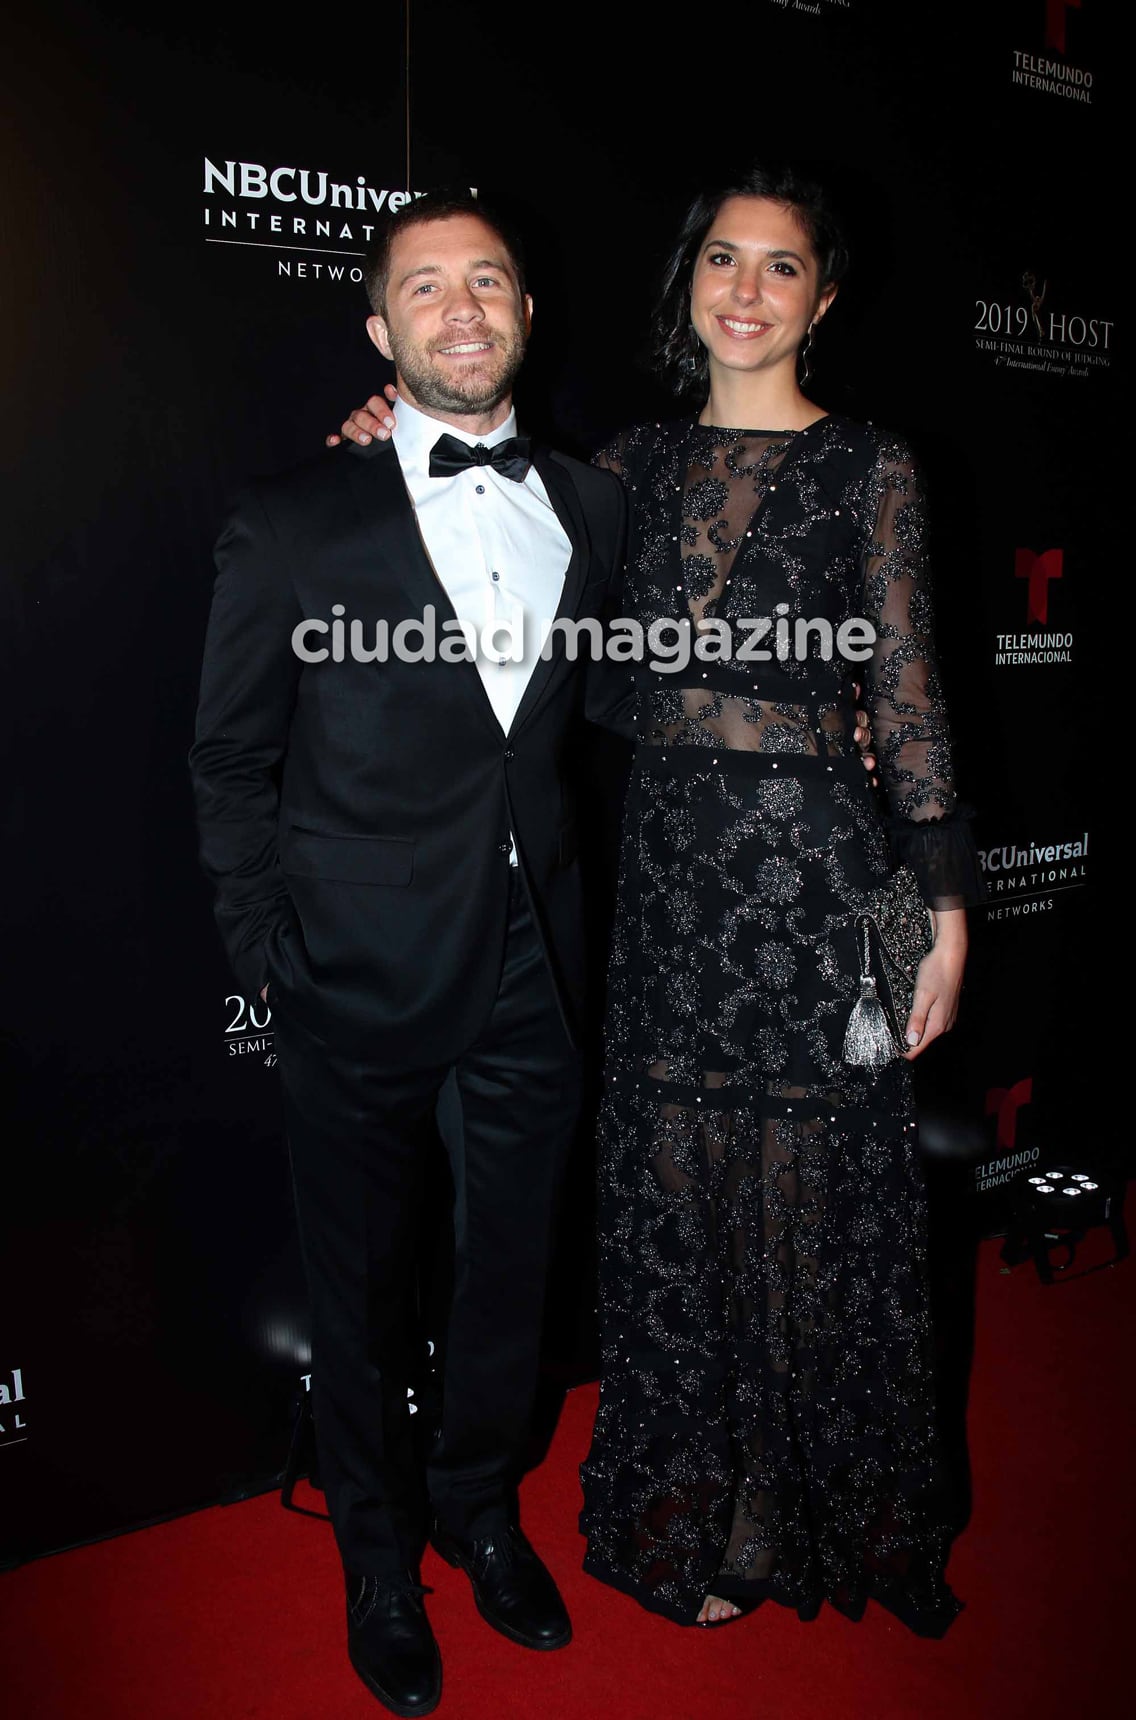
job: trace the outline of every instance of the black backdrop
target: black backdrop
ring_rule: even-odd
[[[0,1452],[4,1555],[18,1559],[262,1485],[280,1470],[302,1351],[302,1312],[268,1024],[232,992],[197,866],[185,764],[211,580],[210,545],[236,483],[295,462],[385,377],[363,331],[363,288],[352,280],[373,199],[406,187],[402,0],[367,7],[165,14],[127,5],[50,6],[10,24],[4,124],[6,443],[4,678],[10,713],[5,844],[6,1045],[11,1071],[0,1314]],[[1087,756],[1113,735],[1091,711],[1091,652],[1120,641],[1118,545],[1109,536],[1124,320],[1113,138],[1130,79],[1103,0],[886,7],[863,0],[755,0],[727,17],[579,3],[541,14],[412,0],[412,188],[454,179],[513,200],[532,237],[536,332],[520,404],[529,426],[584,451],[622,421],[672,412],[640,360],[655,271],[691,192],[769,155],[812,162],[838,186],[854,224],[855,272],[823,332],[814,394],[824,405],[901,428],[924,457],[933,487],[941,632],[963,781],[990,868],[991,906],[977,915],[963,1023],[919,1068],[929,1149],[954,1152],[952,1223],[997,1233],[1012,1171],[1088,1143],[1082,1079],[1109,1013],[1083,966],[1098,929],[1087,888],[1099,841]],[[567,1370],[587,1367],[587,1143],[577,1164],[555,1348]],[[592,893],[601,919],[614,804],[597,792]],[[609,789],[616,767],[599,753],[586,764]]]

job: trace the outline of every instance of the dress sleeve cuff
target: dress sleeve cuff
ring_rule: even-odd
[[[898,815],[889,816],[887,825],[892,854],[897,865],[907,866],[915,875],[924,901],[929,908],[942,911],[979,905],[987,899],[987,893],[971,825],[973,808],[959,803],[949,815],[935,819],[917,821]]]

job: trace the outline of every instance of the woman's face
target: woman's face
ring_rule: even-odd
[[[836,291],[832,286],[822,295],[816,256],[794,211],[766,198],[737,197],[726,200],[718,211],[695,260],[691,282],[691,318],[694,329],[708,351],[712,368],[716,363],[732,371],[760,371],[788,361],[793,363],[811,322],[823,315]]]

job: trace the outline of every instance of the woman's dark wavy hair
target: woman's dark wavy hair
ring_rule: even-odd
[[[818,264],[821,288],[840,282],[848,269],[849,253],[843,229],[823,187],[792,166],[766,165],[753,168],[745,177],[726,188],[700,193],[687,210],[674,248],[664,268],[661,290],[653,320],[653,355],[667,381],[679,395],[706,393],[710,379],[706,350],[692,326],[690,311],[690,281],[697,255],[723,203],[734,197],[768,198],[793,210],[809,239]]]

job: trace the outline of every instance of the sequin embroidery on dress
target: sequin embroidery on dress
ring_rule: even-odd
[[[934,657],[921,479],[907,449],[871,428],[830,416],[801,432],[733,432],[689,423],[634,428],[597,459],[627,485],[632,534],[622,613],[641,622],[703,617],[734,644],[730,660],[709,648],[676,673],[633,666],[637,741],[624,823],[607,1007],[605,1092],[600,1119],[602,1402],[583,1475],[589,1571],[678,1622],[693,1622],[708,1590],[731,1599],[776,1599],[811,1617],[825,1599],[854,1617],[875,1596],[918,1631],[940,1635],[959,1608],[943,1577],[950,1532],[936,1442],[925,1260],[925,1209],[908,1064],[849,1068],[841,1051],[860,970],[850,911],[899,861],[913,867],[928,905],[948,909],[982,897],[973,842],[953,789],[948,731]],[[868,661],[824,660],[817,635],[805,661],[738,655],[745,620],[782,615],[840,623],[864,616],[879,634]],[[854,747],[854,680],[863,684],[887,805],[882,812]]]

